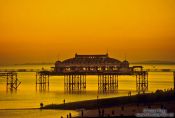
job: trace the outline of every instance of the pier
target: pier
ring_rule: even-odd
[[[17,73],[18,72],[35,72],[36,74],[36,91],[45,92],[45,91],[49,91],[50,79],[51,76],[63,76],[64,78],[64,91],[68,93],[81,93],[86,91],[87,86],[86,82],[88,78],[88,76],[97,76],[98,80],[97,84],[99,93],[113,93],[118,92],[118,88],[120,85],[119,81],[120,76],[135,76],[136,84],[136,90],[139,94],[147,92],[149,87],[148,78],[148,73],[151,72],[173,72],[174,76],[174,87],[175,85],[175,70],[171,69],[145,69],[141,66],[129,66],[129,62],[125,60],[124,61],[120,61],[116,59],[112,58],[109,57],[108,54],[102,55],[81,55],[75,54],[74,58],[67,59],[61,62],[62,61],[56,61],[55,66],[50,68],[52,68],[52,70],[39,69],[0,69],[0,78],[5,78],[6,82],[7,90],[17,90],[18,86],[22,83],[18,80]]]
[[[136,90],[139,94],[148,91],[148,72],[144,70],[142,66],[135,66],[131,67],[129,66],[129,62],[125,60],[124,61],[120,61],[116,59],[112,58],[109,57],[108,54],[102,55],[81,55],[75,54],[74,58],[67,59],[63,61],[58,61],[55,63],[55,67],[52,67],[52,71],[43,71],[37,72],[37,75],[39,75],[39,80],[36,76],[36,85],[38,84],[42,85],[46,85],[46,82],[49,86],[49,79],[46,79],[47,77],[52,76],[64,76],[64,90],[67,92],[81,92],[86,90],[86,84],[87,76],[97,76],[98,78],[98,93],[117,92],[119,84],[118,80],[119,76],[136,76]]]
[[[6,88],[7,92],[9,89],[10,91],[17,90],[18,86],[22,83],[18,80],[17,73],[15,72],[0,72],[0,78],[2,79],[6,79]]]

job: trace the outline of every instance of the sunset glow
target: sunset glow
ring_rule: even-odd
[[[126,56],[129,61],[158,60],[166,60],[175,61],[174,51],[175,52],[175,0],[1,0],[0,3],[0,64],[11,64],[31,62],[55,62],[58,58],[61,60],[74,56],[74,53],[87,54],[103,54],[108,51],[112,57],[124,60],[126,54]]]

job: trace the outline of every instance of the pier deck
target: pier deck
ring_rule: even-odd
[[[146,71],[134,71],[126,72],[112,71],[94,72],[79,72],[81,71],[73,72],[65,72],[59,73],[52,71],[41,71],[36,73],[36,84],[40,84],[39,86],[43,85],[42,84],[46,85],[47,83],[49,86],[49,76],[64,76],[64,87],[65,91],[70,92],[74,92],[85,91],[86,87],[86,82],[87,76],[98,76],[98,92],[103,93],[108,92],[117,92],[119,84],[118,81],[119,76],[136,76],[136,91],[139,93],[146,93],[144,92],[148,91],[148,72]]]

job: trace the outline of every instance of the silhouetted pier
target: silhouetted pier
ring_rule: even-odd
[[[175,72],[173,72],[174,80],[174,92],[175,90]]]
[[[52,76],[64,76],[64,90],[67,92],[80,92],[85,91],[87,86],[86,84],[87,76],[97,76],[98,78],[98,91],[103,93],[108,92],[117,92],[119,84],[118,79],[121,76],[133,76],[133,74],[136,78],[136,91],[139,93],[144,93],[149,90],[148,89],[148,72],[175,72],[175,70],[173,69],[145,69],[144,70],[142,66],[134,66],[130,67],[128,61],[124,60],[125,61],[120,61],[116,59],[112,58],[109,57],[108,54],[102,55],[81,55],[75,54],[74,58],[67,59],[61,62],[62,61],[56,61],[55,65],[56,66],[52,67],[52,70],[38,69],[0,69],[0,77],[3,77],[7,79],[7,88],[13,89],[17,89],[21,82],[20,83],[17,77],[17,72],[36,72],[36,90],[42,91],[46,91],[49,90],[49,77]]]
[[[52,71],[40,71],[42,72],[37,72],[36,83],[37,86],[39,83],[39,87],[43,87],[44,90],[44,87],[49,86],[49,77],[52,76],[64,76],[64,90],[68,92],[72,92],[85,91],[86,89],[86,82],[87,76],[98,76],[98,90],[100,93],[111,92],[117,92],[118,90],[119,83],[118,80],[119,76],[133,76],[133,74],[136,78],[136,91],[139,93],[143,93],[147,91],[148,91],[148,72],[146,71],[137,71],[129,73],[125,73],[109,72],[100,72],[91,74],[89,73],[81,72],[67,73],[69,72],[63,73],[59,73],[59,74]]]
[[[17,73],[15,72],[0,72],[0,78],[2,79],[6,79],[6,84],[7,92],[10,88],[11,91],[16,90],[17,90],[18,86],[22,83],[18,80]]]
[[[64,87],[65,91],[73,92],[80,91],[85,91],[86,89],[86,80],[88,75],[93,75],[98,76],[98,91],[103,93],[108,92],[117,92],[118,90],[119,83],[118,82],[118,78],[119,76],[128,75],[128,76],[135,75],[136,77],[136,89],[138,93],[145,93],[148,89],[148,72],[143,70],[143,66],[137,66],[129,67],[129,62],[125,60],[122,62],[118,60],[109,57],[108,54],[102,55],[81,55],[75,54],[75,57],[62,61],[57,61],[54,66],[52,71],[43,71],[37,72],[36,82],[37,80],[38,82],[38,76],[39,78],[39,83],[45,85],[46,83],[50,84],[48,83],[50,82],[46,82],[46,76],[48,77],[48,81],[49,81],[49,76],[64,76]],[[38,84],[37,82],[35,83]]]

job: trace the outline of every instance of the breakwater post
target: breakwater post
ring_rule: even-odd
[[[175,90],[175,72],[173,72],[174,78],[174,92]]]

